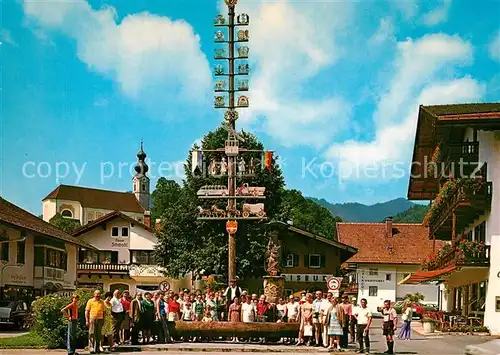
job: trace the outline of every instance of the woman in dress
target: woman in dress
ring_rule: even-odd
[[[304,344],[304,338],[307,338],[307,346],[309,346],[313,335],[313,326],[312,320],[314,313],[313,301],[313,297],[311,293],[309,293],[305,296],[306,300],[300,307],[299,314],[299,319],[300,324],[299,329],[298,341],[296,345]]]
[[[340,339],[343,334],[343,330],[341,324],[344,324],[345,313],[342,307],[339,305],[336,297],[332,297],[331,301],[331,306],[327,312],[326,321],[327,333],[329,337],[329,346],[328,350],[333,351],[334,349],[341,350],[340,343]]]
[[[110,292],[106,292],[105,295],[104,306],[105,304],[104,313],[104,319],[103,326],[101,330],[101,347],[99,351],[104,352],[102,345],[106,336],[110,349],[115,348],[114,339],[113,319],[111,310],[112,310],[111,300],[114,295]]]
[[[229,309],[229,313],[228,317],[229,321],[234,323],[241,322],[241,306],[239,302],[239,298],[235,297],[232,304],[230,305]],[[238,338],[237,337],[233,337],[233,342],[238,342]]]
[[[155,305],[152,299],[152,294],[149,292],[145,292],[145,299],[143,299],[142,303],[143,315],[142,313],[143,323],[143,344],[147,344],[151,342],[152,330],[155,318]]]

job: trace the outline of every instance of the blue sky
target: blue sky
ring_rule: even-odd
[[[418,104],[500,101],[500,1],[441,0],[437,1],[292,1],[240,0],[236,10],[250,15],[250,109],[240,113],[239,127],[255,132],[268,148],[277,150],[288,187],[302,190],[304,194],[337,202],[375,203],[406,195],[408,175]],[[144,0],[27,2],[4,0],[1,4],[1,56],[0,195],[34,213],[41,213],[41,199],[60,183],[126,191],[132,188],[129,167],[134,164],[141,137],[152,164],[153,185],[159,175],[181,179],[181,164],[193,143],[220,123],[223,113],[212,108],[214,32],[213,19],[223,7],[221,1],[197,0]]]

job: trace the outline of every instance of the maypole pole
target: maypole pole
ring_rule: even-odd
[[[250,24],[248,15],[243,13],[236,16],[235,11],[237,0],[225,0],[228,10],[228,20],[221,14],[217,15],[214,22],[215,27],[219,28],[215,34],[215,42],[219,44],[227,44],[227,49],[215,48],[215,60],[227,61],[227,67],[221,64],[215,65],[214,76],[228,79],[216,80],[214,89],[217,94],[214,99],[214,106],[218,109],[225,109],[224,119],[226,123],[222,126],[229,132],[223,148],[213,149],[199,149],[193,151],[192,171],[201,170],[205,171],[204,159],[203,154],[207,153],[212,156],[208,171],[208,175],[212,178],[222,178],[227,179],[227,188],[219,184],[203,186],[197,194],[200,199],[226,200],[227,204],[223,210],[216,203],[207,208],[198,205],[199,220],[217,220],[226,222],[226,230],[228,234],[228,278],[230,282],[236,279],[236,235],[238,228],[238,220],[265,220],[266,216],[263,203],[243,203],[240,210],[237,204],[237,200],[258,199],[264,199],[265,187],[252,187],[242,182],[238,188],[237,180],[255,176],[259,159],[253,157],[258,153],[263,155],[261,162],[262,166],[272,172],[272,151],[267,152],[239,147],[239,143],[246,140],[236,132],[237,109],[249,107],[248,97],[240,93],[248,91],[248,80],[244,79],[235,80],[236,76],[245,78],[249,73],[248,54],[249,50],[245,43],[249,41],[248,30],[242,29]],[[227,41],[224,33],[223,28],[227,28]],[[252,155],[244,158],[243,153]]]

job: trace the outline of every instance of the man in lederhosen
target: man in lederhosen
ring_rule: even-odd
[[[398,319],[396,310],[391,306],[391,300],[384,300],[384,307],[382,311],[383,319],[383,334],[386,338],[388,350],[383,354],[394,354],[394,341],[393,337],[396,329],[397,329],[397,323]]]
[[[229,285],[226,289],[223,295],[226,299],[226,317],[228,317],[229,313],[229,308],[231,304],[232,304],[235,297],[240,297],[242,292],[241,288],[240,287],[236,285],[236,279],[231,279]]]

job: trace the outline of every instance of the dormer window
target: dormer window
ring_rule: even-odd
[[[146,191],[146,185],[144,184],[142,184],[142,190],[143,192]]]
[[[122,227],[121,230],[121,236],[124,237],[128,237],[129,235],[129,231],[128,227]]]
[[[66,209],[61,212],[61,216],[65,218],[73,218],[73,214],[71,210]]]
[[[118,237],[119,235],[119,228],[117,227],[112,227],[112,233],[111,233],[113,237]]]

